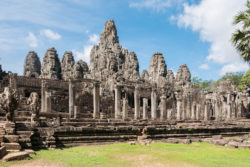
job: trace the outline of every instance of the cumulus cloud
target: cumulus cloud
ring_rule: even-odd
[[[233,63],[225,65],[224,65],[220,72],[220,75],[225,75],[226,73],[233,72],[240,72],[247,71],[249,69],[249,65],[246,63]]]
[[[85,61],[89,64],[90,60],[90,54],[91,50],[93,47],[93,45],[95,45],[99,43],[99,35],[95,34],[92,34],[91,36],[90,34],[87,44],[83,46],[83,50],[81,51],[79,51],[75,49],[74,48],[73,52],[76,56],[77,61],[78,60],[81,59]]]
[[[29,46],[34,48],[38,46],[38,40],[36,36],[33,34],[35,33],[29,32],[28,36],[26,38],[27,43],[28,41]]]
[[[154,11],[158,12],[165,11],[165,9],[171,6],[171,0],[142,0],[138,2],[131,2],[129,5],[129,7],[133,8],[142,9],[142,8],[151,9]]]
[[[225,73],[225,71],[230,72],[235,72],[245,70],[248,65],[244,64],[239,54],[233,46],[230,41],[232,33],[237,29],[232,24],[234,16],[240,11],[244,10],[246,2],[246,0],[210,0],[200,0],[202,1],[198,4],[189,5],[184,3],[184,12],[177,17],[178,25],[181,27],[191,28],[194,31],[199,32],[201,40],[211,43],[209,54],[206,58],[206,60],[216,63],[224,65],[221,70],[221,74]]]
[[[93,43],[94,44],[95,44],[99,43],[99,39],[100,39],[99,35],[95,34],[92,34],[89,38],[89,42]]]
[[[208,64],[202,64],[198,67],[201,69],[205,69],[204,70],[210,69],[209,68]]]
[[[57,33],[52,31],[53,30],[47,29],[45,29],[41,31],[41,34],[48,38],[52,40],[57,40],[61,39],[61,35]]]

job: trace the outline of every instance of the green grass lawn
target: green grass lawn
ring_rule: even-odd
[[[36,155],[31,155],[33,159],[15,162],[0,162],[0,166],[32,167],[41,165],[49,167],[72,167],[70,166],[79,167],[130,167],[177,167],[246,167],[250,167],[250,149],[238,149],[214,145],[206,143],[193,143],[188,145],[182,144],[169,144],[157,142],[158,143],[153,143],[149,146],[143,146],[138,144],[134,145],[130,145],[126,143],[111,144],[105,145],[95,145],[67,148],[60,150],[59,149],[53,150],[39,150]]]

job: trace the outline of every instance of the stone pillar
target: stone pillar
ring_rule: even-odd
[[[44,105],[45,109],[45,112],[51,112],[51,92],[47,91],[45,91],[45,107]]]
[[[17,89],[17,74],[15,73],[9,73],[9,84],[10,88],[15,89]]]
[[[122,111],[123,115],[122,113],[122,119],[125,120],[128,118],[128,104],[127,95],[125,95],[125,97],[123,99],[123,104]]]
[[[157,115],[156,116],[157,104],[157,98],[156,89],[154,88],[152,88],[151,97],[151,119],[154,120],[155,120]]]
[[[227,108],[227,117],[226,115],[227,119],[231,119],[231,114],[232,110],[231,105],[231,94],[228,94],[227,97],[227,106],[226,104]]]
[[[172,112],[173,110],[172,109],[168,109],[167,112],[167,120],[171,120],[172,118]]]
[[[196,113],[195,115],[196,109],[196,105],[193,101],[192,105],[191,116],[191,120],[195,120],[195,117]]]
[[[148,119],[148,116],[147,112],[148,108],[148,99],[147,98],[143,98],[143,119]]]
[[[74,108],[74,119],[78,118],[79,108],[79,107],[75,105]]]
[[[46,101],[46,97],[45,92],[48,91],[48,84],[46,80],[42,80],[41,87],[41,112],[46,112],[46,104],[45,106]]]
[[[115,119],[119,119],[121,115],[121,93],[120,86],[116,85],[115,84],[114,90],[115,88]]]
[[[197,104],[196,107],[196,120],[200,120],[200,114],[201,108],[200,104]]]
[[[177,99],[177,106],[176,104],[177,107],[176,120],[181,120],[181,101]]]
[[[99,118],[100,116],[100,87],[99,83],[94,83],[93,86],[94,86],[93,91],[93,110],[94,108],[93,114],[93,118]]]
[[[139,119],[140,117],[140,100],[139,91],[139,87],[137,86],[135,86],[134,97],[134,119]]]
[[[184,102],[182,102],[181,109],[181,116],[182,118],[180,119],[185,120],[186,118],[186,107]]]
[[[75,86],[73,82],[73,81],[70,80],[69,83],[69,114],[72,119],[74,117],[74,113],[75,99]]]
[[[161,99],[160,114],[160,120],[162,121],[166,119],[166,97],[164,96],[162,96]]]
[[[208,115],[209,109],[209,105],[206,101],[205,103],[204,108],[204,121],[208,121],[209,119],[209,113]]]

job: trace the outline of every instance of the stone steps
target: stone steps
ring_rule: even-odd
[[[17,151],[21,150],[21,147],[19,143],[5,143],[3,142],[2,141],[1,146],[5,146],[7,151],[9,152],[12,151]]]

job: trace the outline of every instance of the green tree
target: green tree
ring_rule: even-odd
[[[195,84],[195,86],[203,88],[207,90],[211,88],[211,85],[212,81],[203,80],[203,79],[197,77],[193,77],[191,81],[194,86]]]
[[[242,78],[240,83],[238,87],[242,90],[245,86],[250,86],[250,70],[248,70],[244,76]]]
[[[234,23],[235,25],[240,24],[242,24],[242,28],[235,31],[232,36],[232,42],[240,53],[242,57],[246,62],[250,63],[250,3],[248,0],[246,5],[247,7],[247,9],[245,11],[241,12],[237,15],[236,15],[234,19]]]

